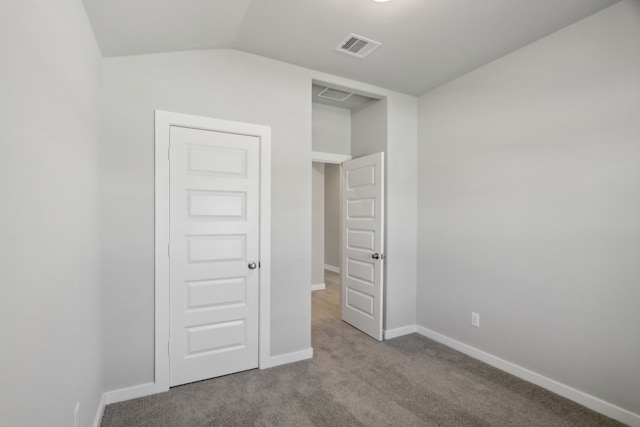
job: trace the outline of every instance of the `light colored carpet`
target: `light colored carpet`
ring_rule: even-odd
[[[169,392],[106,406],[101,427],[124,427],[285,426],[545,426],[617,426],[621,424],[543,389],[498,370],[421,336],[414,334],[379,343],[334,317],[315,317],[312,336],[315,357],[311,360],[264,370],[254,370],[173,388]]]

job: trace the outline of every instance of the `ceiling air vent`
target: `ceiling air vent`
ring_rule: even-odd
[[[337,51],[360,58],[364,58],[374,51],[376,49],[382,45],[380,43],[352,33],[336,47]]]
[[[347,100],[353,93],[347,92],[327,87],[317,94],[317,96],[323,98],[341,102]]]

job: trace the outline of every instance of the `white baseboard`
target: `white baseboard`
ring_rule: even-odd
[[[110,391],[105,393],[105,404],[110,404],[137,398],[168,391],[168,389],[159,388],[156,383],[146,383],[146,384]]]
[[[326,287],[325,283],[319,283],[317,284],[312,284],[311,286],[311,290],[314,291],[320,290],[324,290]]]
[[[578,390],[513,363],[434,331],[417,325],[417,332],[422,335],[470,356],[508,373],[544,388],[602,414],[632,426],[640,427],[640,415],[629,411],[591,395]]]
[[[106,392],[102,396],[94,424],[97,427],[102,417],[103,412],[106,405],[159,393],[169,391],[159,386],[155,383],[147,383],[139,385]],[[263,369],[313,358],[313,348],[299,351],[270,357],[259,369]]]
[[[341,270],[340,269],[339,267],[334,266],[326,264],[324,266],[325,271],[326,270],[328,270],[339,274]]]
[[[313,347],[308,349],[279,355],[270,357],[267,362],[260,366],[260,369],[265,369],[286,364],[313,358]]]
[[[106,405],[149,395],[160,393],[169,390],[160,389],[154,382],[141,385],[119,389],[103,393],[99,403],[93,423],[93,427],[100,427]]]
[[[410,325],[402,327],[386,330],[384,332],[384,339],[390,339],[417,332],[417,325]]]
[[[106,393],[103,393],[99,402],[98,406],[92,427],[100,427],[106,404]]]
[[[155,383],[147,383],[136,386],[124,388],[106,392],[101,397],[94,421],[93,427],[99,427],[101,422],[106,405],[168,391],[160,387]],[[260,366],[260,369],[268,368],[313,358],[313,348],[308,349],[299,351],[270,357],[267,362]]]

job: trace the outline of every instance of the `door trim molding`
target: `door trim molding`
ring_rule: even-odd
[[[179,126],[216,131],[231,132],[259,137],[260,141],[260,216],[259,225],[260,229],[259,244],[261,266],[259,274],[259,368],[263,369],[270,366],[270,296],[271,256],[270,252],[271,242],[271,127],[164,111],[155,110],[155,351],[155,376],[152,391],[148,388],[149,394],[167,391],[170,383],[169,370],[170,309],[169,286],[169,171],[169,126]]]
[[[316,162],[336,164],[340,164],[347,160],[351,160],[352,156],[348,155],[331,153],[312,151],[312,162]]]

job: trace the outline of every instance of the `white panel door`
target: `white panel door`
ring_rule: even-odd
[[[343,214],[342,261],[341,276],[342,280],[341,311],[343,320],[381,342],[383,338],[383,319],[384,229],[384,153],[376,153],[342,163],[343,179]]]
[[[259,262],[259,137],[173,126],[170,130],[170,385],[173,386],[258,367],[258,316],[259,276],[257,267]]]

